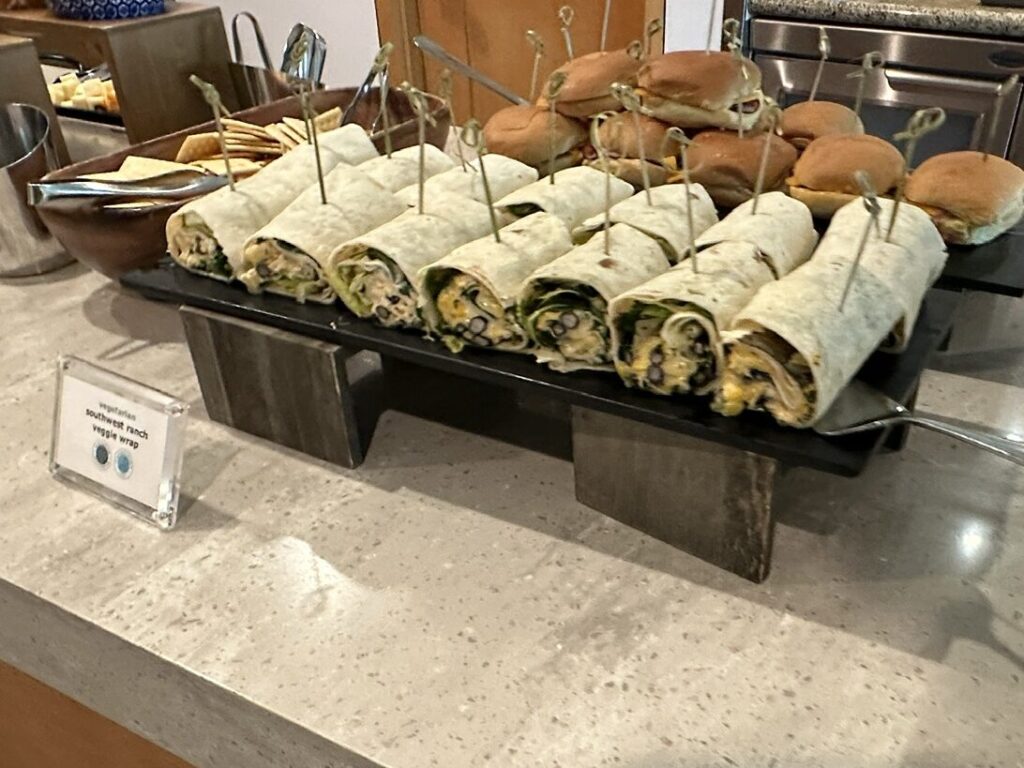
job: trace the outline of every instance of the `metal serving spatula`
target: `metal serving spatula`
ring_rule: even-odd
[[[175,170],[138,181],[111,182],[107,181],[75,180],[41,182],[33,182],[28,185],[28,202],[35,207],[52,207],[69,208],[86,207],[136,199],[159,199],[163,200],[186,199],[209,193],[227,184],[226,176],[207,174],[197,168],[194,172],[190,170]]]
[[[900,424],[912,424],[941,433],[993,453],[1024,467],[1024,440],[1013,434],[995,431],[966,422],[932,415],[916,414],[863,382],[854,380],[844,389],[830,409],[815,425],[814,430],[821,435],[830,436],[848,435]]]

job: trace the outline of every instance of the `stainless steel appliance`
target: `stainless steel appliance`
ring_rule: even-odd
[[[866,84],[862,116],[868,133],[888,138],[903,128],[912,112],[923,107],[941,106],[948,114],[944,127],[922,139],[915,158],[919,161],[939,152],[969,148],[984,148],[992,118],[996,121],[992,152],[1024,165],[1024,133],[1021,129],[1022,89],[1019,84],[1008,92],[998,113],[993,115],[996,90],[1012,73],[1024,73],[1024,42],[898,30],[825,25],[787,19],[755,18],[746,27],[750,52],[764,73],[763,91],[785,106],[806,99],[818,65],[819,26],[824,26],[831,41],[831,56],[824,69],[817,98],[853,105],[857,90],[857,80],[847,76],[859,70],[858,61],[867,51],[882,51],[887,64],[870,75]]]

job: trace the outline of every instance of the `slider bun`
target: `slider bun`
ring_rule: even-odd
[[[761,70],[750,60],[737,58],[729,52],[679,51],[651,58],[640,68],[638,83],[647,96],[710,112],[728,109],[738,101],[757,92],[761,85]]]
[[[802,151],[811,141],[824,136],[842,134],[864,134],[863,123],[853,110],[841,104],[827,101],[809,101],[792,105],[783,111],[780,126],[782,137]]]
[[[751,95],[750,101],[756,100],[756,110],[740,115],[731,105],[713,110],[687,105],[659,96],[642,92],[643,103],[655,117],[669,124],[683,128],[714,128],[737,129],[741,126],[746,130],[752,130],[759,122],[764,106],[760,92]]]
[[[836,210],[860,195],[860,189],[853,174],[861,169],[868,174],[875,192],[880,196],[888,193],[898,185],[904,166],[903,157],[895,146],[884,140],[870,135],[839,134],[817,138],[809,144],[795,164],[792,176],[788,181],[791,196],[807,204],[815,216],[821,218],[830,217]]]
[[[484,127],[484,137],[489,151],[511,157],[531,166],[544,170],[549,162],[550,121],[551,117],[550,111],[536,105],[518,105],[504,108],[493,114]],[[588,137],[585,126],[556,113],[554,129],[556,155],[561,156],[571,152],[585,143]]]
[[[966,244],[980,244],[989,241],[1014,226],[1024,214],[1024,171],[1009,161],[991,155],[986,161],[982,152],[959,151],[935,156],[925,161],[911,176],[906,187],[906,198],[929,212],[947,242]]]
[[[717,206],[734,207],[752,198],[765,140],[771,142],[766,169],[763,192],[776,191],[784,188],[785,181],[797,158],[797,149],[776,135],[763,133],[746,135],[741,140],[737,133],[722,131],[705,131],[695,136],[686,152],[691,181],[704,185]]]
[[[555,70],[565,73],[567,77],[556,101],[557,111],[570,117],[585,118],[610,110],[617,111],[621,106],[610,90],[613,83],[621,83],[636,87],[640,62],[624,49],[609,51],[598,51],[575,58]]]
[[[640,115],[640,133],[638,138],[635,117],[629,113],[619,113],[601,123],[598,134],[602,144],[611,156],[620,157],[639,158],[641,147],[645,158],[649,160],[660,159],[663,141],[669,126],[654,118]]]
[[[638,189],[643,189],[643,163],[637,158],[609,158],[610,171],[612,175],[629,183]],[[652,187],[660,186],[668,182],[669,172],[661,163],[646,161],[649,182]],[[600,159],[599,159],[588,160],[585,164],[599,171],[604,171]]]

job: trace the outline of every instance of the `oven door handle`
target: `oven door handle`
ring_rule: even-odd
[[[933,74],[929,74],[899,70],[885,69],[884,74],[892,90],[909,91],[934,92],[937,88],[969,94],[994,98],[1001,85],[1001,81],[985,81]]]

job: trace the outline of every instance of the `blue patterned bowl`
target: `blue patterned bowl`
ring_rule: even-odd
[[[110,20],[134,18],[164,13],[165,7],[164,0],[50,0],[50,4],[55,14],[59,17],[83,20]]]

